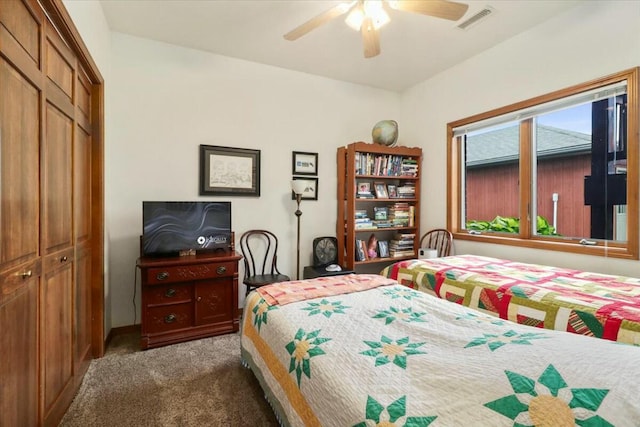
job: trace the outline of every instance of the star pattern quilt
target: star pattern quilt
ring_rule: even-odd
[[[627,277],[607,275],[541,265],[523,263],[480,256],[463,255],[432,259],[408,260],[395,263],[383,270],[380,275],[391,278],[409,287],[518,323],[541,328],[558,330],[637,345],[640,345],[640,279]]]
[[[256,290],[248,296],[244,310],[241,332],[241,351],[243,362],[255,373],[282,426],[408,426],[460,427],[465,426],[637,426],[640,421],[640,347],[551,330],[532,328],[514,323],[393,283],[366,290],[307,299],[285,304],[269,304]]]

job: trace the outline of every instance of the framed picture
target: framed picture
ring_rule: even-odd
[[[356,239],[355,244],[355,260],[358,261],[364,261],[367,259],[366,256],[366,243],[362,240]]]
[[[260,150],[255,150],[218,146],[200,145],[200,195],[233,196],[260,196]]]
[[[355,185],[357,185],[357,198],[362,199],[362,198],[371,199],[375,198],[373,193],[372,192],[372,186],[370,182],[359,182]]]
[[[371,184],[368,182],[359,182],[357,185],[357,193],[360,195],[370,195],[371,193]]]
[[[378,248],[378,253],[381,258],[384,258],[389,257],[388,241],[379,241],[377,242]]]
[[[302,152],[297,152],[293,151],[292,172],[295,175],[318,175],[318,153]]]
[[[387,187],[385,183],[375,183],[375,189],[376,197],[379,198],[389,198],[387,190]]]
[[[397,198],[397,190],[396,185],[389,184],[388,187],[388,194],[389,198]]]
[[[293,176],[293,180],[300,180],[304,181],[306,185],[304,193],[302,195],[302,200],[318,200],[318,178],[294,177]],[[295,200],[296,196],[292,190],[292,199]]]

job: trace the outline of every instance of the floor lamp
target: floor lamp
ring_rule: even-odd
[[[304,180],[292,180],[291,185],[292,189],[295,194],[297,205],[297,209],[295,212],[297,219],[297,242],[296,261],[297,259],[296,268],[296,279],[299,280],[300,260],[300,218],[302,214],[300,207],[300,203],[302,199],[302,195],[306,188],[306,184]]]

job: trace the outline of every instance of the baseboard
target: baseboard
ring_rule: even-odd
[[[113,328],[108,333],[104,348],[106,349],[109,345],[111,341],[115,336],[128,334],[135,333],[140,333],[141,329],[141,324],[135,325],[129,325],[121,327]]]

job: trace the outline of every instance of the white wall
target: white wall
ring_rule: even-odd
[[[302,201],[301,268],[311,263],[311,245],[313,238],[324,235],[335,236],[336,206],[336,148],[356,140],[369,140],[371,129],[378,120],[399,117],[399,94],[244,61],[115,33],[112,38],[112,64],[110,149],[106,167],[109,174],[109,188],[106,203],[108,213],[110,281],[112,300],[113,327],[132,324],[134,320],[133,299],[135,262],[139,252],[139,236],[142,231],[142,200],[228,200],[232,202],[232,223],[237,236],[250,228],[267,228],[279,237],[281,244],[279,263],[282,272],[295,277],[296,245],[295,201],[291,200],[292,151],[319,152],[319,201]],[[198,180],[199,144],[228,146],[261,150],[261,197],[200,197]],[[240,286],[241,302],[244,295],[244,286]],[[138,300],[136,322],[140,321]]]
[[[413,140],[423,141],[424,159],[422,196],[423,204],[421,224],[425,230],[446,225],[446,197],[447,155],[446,124],[450,122],[640,65],[640,3],[636,1],[587,1],[581,5],[470,59],[408,90],[402,95],[400,116],[404,135]],[[640,276],[639,261],[631,261],[463,241],[455,241],[456,254],[471,253],[555,265],[600,272]]]

